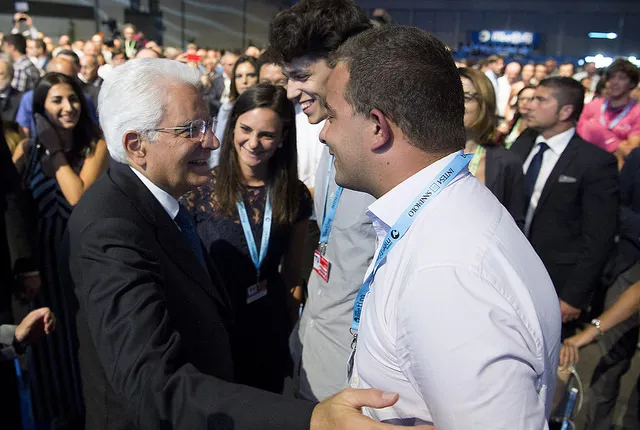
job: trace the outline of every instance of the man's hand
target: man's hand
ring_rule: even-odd
[[[581,311],[579,308],[576,308],[561,300],[560,301],[560,311],[561,309],[562,322],[565,323],[575,320],[580,317]]]
[[[314,409],[311,419],[310,430],[319,430],[330,429],[334,430],[349,429],[361,429],[384,430],[400,429],[404,427],[380,423],[362,415],[361,408],[365,406],[375,408],[384,408],[395,404],[400,396],[396,393],[388,393],[375,389],[345,389],[321,402]],[[432,426],[418,426],[417,428],[425,430],[436,429]]]
[[[22,321],[16,329],[15,334],[16,340],[22,344],[30,344],[40,339],[44,335],[51,334],[55,329],[55,316],[49,308],[39,308],[29,313]]]
[[[60,138],[53,125],[40,113],[35,113],[34,118],[36,131],[36,135],[39,140],[51,154],[62,150],[62,144]]]

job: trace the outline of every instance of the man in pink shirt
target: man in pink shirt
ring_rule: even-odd
[[[606,73],[606,85],[608,92],[608,97],[594,100],[585,106],[577,126],[577,133],[584,139],[614,154],[618,158],[619,168],[624,163],[624,159],[635,147],[640,146],[640,106],[631,97],[632,90],[637,86],[640,79],[640,73],[637,67],[628,61],[619,58],[611,64]]]

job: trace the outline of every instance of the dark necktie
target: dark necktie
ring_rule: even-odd
[[[190,247],[191,247],[202,266],[206,268],[202,247],[193,217],[187,211],[184,206],[180,205],[179,211],[174,220],[184,235]]]
[[[549,147],[545,142],[541,142],[537,145],[539,146],[539,151],[535,155],[532,160],[526,173],[524,182],[525,186],[525,212],[529,209],[530,202],[534,189],[539,173],[542,163],[544,153]]]

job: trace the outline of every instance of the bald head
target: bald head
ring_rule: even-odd
[[[137,52],[137,53],[135,57],[136,59],[143,58],[160,58],[160,54],[154,50],[149,48],[144,48]]]
[[[47,65],[47,72],[55,72],[60,73],[66,75],[70,77],[75,77],[78,73],[77,69],[73,63],[69,59],[61,57],[56,57],[49,61]]]

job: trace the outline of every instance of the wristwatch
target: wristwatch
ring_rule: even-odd
[[[594,326],[595,326],[599,333],[599,336],[603,336],[604,334],[604,333],[601,328],[601,323],[599,319],[595,318],[591,320],[591,324]]]

